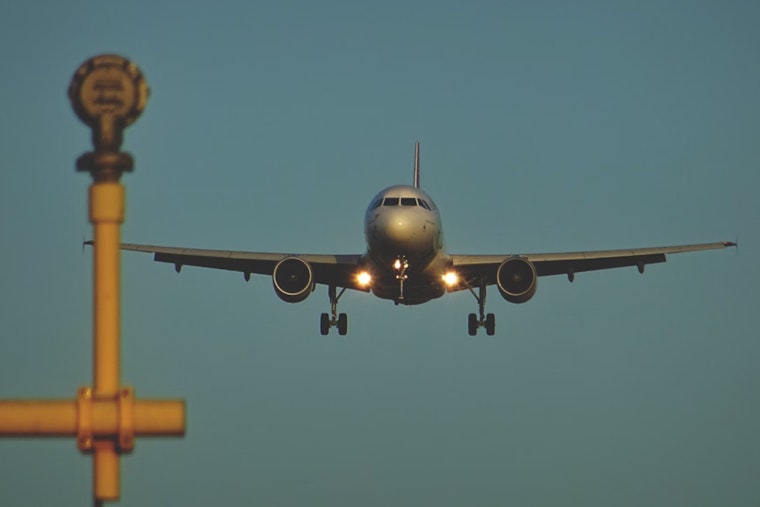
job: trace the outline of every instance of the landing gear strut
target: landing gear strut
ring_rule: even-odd
[[[347,314],[343,313],[337,314],[337,305],[338,301],[345,291],[346,289],[342,288],[341,292],[336,294],[336,288],[333,284],[328,287],[328,292],[331,308],[331,314],[322,313],[320,317],[320,331],[322,335],[328,335],[331,327],[337,327],[339,335],[346,335],[348,330],[348,319]]]
[[[472,336],[476,335],[479,327],[485,327],[487,335],[491,336],[495,334],[495,315],[492,313],[485,314],[486,288],[486,282],[484,278],[480,280],[480,284],[478,294],[476,294],[472,287],[468,285],[468,288],[478,302],[479,310],[479,316],[474,313],[470,313],[468,316],[468,334]]]
[[[403,257],[399,257],[394,264],[394,268],[397,272],[396,279],[399,280],[399,296],[395,302],[397,306],[404,299],[404,282],[408,279],[407,270],[409,268],[409,264],[407,260]]]

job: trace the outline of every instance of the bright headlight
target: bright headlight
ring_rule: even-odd
[[[459,280],[458,274],[454,271],[450,271],[442,275],[442,278],[444,282],[447,286],[451,287],[458,284]]]
[[[371,283],[372,279],[371,275],[366,271],[362,271],[357,275],[356,279],[359,285],[363,287],[367,286]]]

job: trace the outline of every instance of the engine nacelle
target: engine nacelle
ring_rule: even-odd
[[[272,277],[275,291],[279,298],[287,302],[293,303],[300,302],[306,299],[313,290],[314,286],[312,269],[309,263],[302,259],[297,257],[288,257],[279,261],[275,266]]]
[[[497,269],[496,278],[498,288],[502,296],[508,301],[512,303],[523,303],[528,301],[534,296],[537,286],[537,273],[534,265],[526,259],[519,257],[511,257],[503,262]]]

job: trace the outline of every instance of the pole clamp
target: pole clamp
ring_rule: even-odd
[[[91,387],[83,387],[78,390],[76,403],[77,417],[77,444],[80,451],[84,453],[92,453],[97,439],[111,439],[115,441],[117,450],[120,454],[133,452],[135,441],[135,399],[134,388],[126,387],[119,390],[115,397],[94,397]],[[109,424],[108,417],[109,412],[116,415],[116,427],[110,427],[113,423],[112,415]],[[94,409],[99,404],[99,410]],[[107,420],[97,420],[98,417]],[[112,405],[110,411],[108,405]]]
[[[94,441],[92,399],[92,389],[88,387],[82,387],[78,389],[76,402],[77,410],[77,443],[79,450],[83,453],[92,453],[94,449]]]

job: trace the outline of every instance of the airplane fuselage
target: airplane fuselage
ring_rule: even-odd
[[[443,249],[443,234],[440,213],[432,200],[424,191],[411,186],[399,185],[389,187],[379,192],[372,200],[365,214],[364,224],[367,247],[367,259],[372,276],[371,292],[380,298],[393,300],[398,304],[420,304],[443,295],[447,288],[442,279],[448,259]]]

